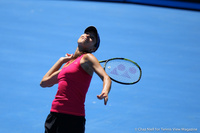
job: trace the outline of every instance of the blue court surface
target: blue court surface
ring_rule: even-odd
[[[43,133],[45,120],[50,110],[52,101],[57,91],[57,85],[51,88],[41,88],[39,84],[43,76],[56,61],[67,53],[74,53],[77,46],[77,40],[87,26],[93,25],[97,27],[101,38],[101,44],[99,49],[94,55],[100,60],[116,57],[122,57],[130,59],[136,62],[141,66],[143,73],[141,81],[133,85],[121,85],[113,82],[107,107],[102,102],[95,97],[100,94],[102,87],[102,82],[98,76],[94,74],[86,99],[86,133],[184,133],[189,132],[196,133],[200,133],[200,28],[200,12],[196,11],[184,10],[143,5],[131,4],[84,1],[18,1],[0,0],[0,91],[0,133]]]

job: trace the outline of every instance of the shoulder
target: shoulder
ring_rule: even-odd
[[[90,53],[86,53],[88,54],[84,54],[83,59],[87,62],[94,62],[92,63],[97,62],[98,62],[97,58],[92,54]]]

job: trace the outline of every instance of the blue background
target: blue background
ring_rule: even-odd
[[[102,82],[98,76],[94,75],[93,79],[86,98],[86,133],[126,133],[143,132],[135,130],[153,128],[154,130],[149,132],[167,133],[164,128],[170,129],[177,128],[196,128],[198,133],[200,129],[200,102],[199,98],[200,60],[200,12],[131,4],[77,1],[12,1],[0,0],[0,76],[0,124],[0,132],[9,133],[35,133],[44,132],[44,122],[50,110],[52,101],[57,90],[57,85],[51,88],[42,88],[38,85],[43,76],[59,58],[67,53],[74,53],[77,46],[77,40],[87,26],[92,25],[96,26],[101,37],[101,44],[99,49],[94,55],[100,60],[116,57],[121,57],[128,58],[138,63],[144,72],[141,81],[134,85],[121,85],[113,82],[108,104],[104,106],[103,101],[99,101],[96,97],[102,91]],[[170,131],[180,133],[186,131]],[[156,128],[161,131],[155,131]]]

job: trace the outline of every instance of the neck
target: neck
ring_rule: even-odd
[[[87,52],[80,51],[78,47],[77,48],[73,56],[74,60],[75,59],[80,56],[86,53]]]

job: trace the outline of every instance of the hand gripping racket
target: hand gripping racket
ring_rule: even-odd
[[[135,62],[131,60],[124,58],[111,58],[111,59],[99,61],[99,63],[104,63],[104,65],[103,67],[107,74],[110,76],[111,80],[112,80],[118,83],[128,85],[134,84],[138,82],[141,79],[142,71],[139,65]]]

